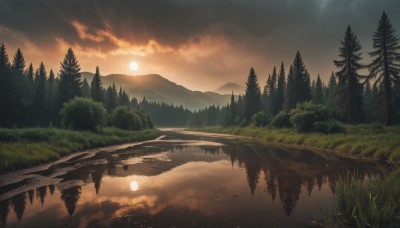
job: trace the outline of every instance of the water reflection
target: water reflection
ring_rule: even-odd
[[[233,226],[237,225],[250,226],[265,225],[266,220],[276,225],[291,225],[306,221],[307,211],[322,206],[332,206],[330,195],[334,195],[336,182],[341,174],[349,169],[360,174],[363,179],[378,175],[383,175],[389,171],[389,167],[372,164],[357,163],[333,157],[327,154],[319,155],[303,149],[284,149],[279,147],[230,139],[214,139],[226,146],[196,144],[202,146],[191,146],[184,142],[155,142],[138,146],[134,148],[112,153],[101,153],[90,159],[92,161],[107,159],[106,163],[93,162],[88,165],[70,170],[61,175],[63,183],[73,183],[66,186],[51,184],[32,189],[0,202],[0,219],[3,227],[10,216],[8,224],[25,226],[45,224],[53,226],[67,224],[78,227],[85,220],[85,226],[95,226],[99,224],[110,226],[142,225],[149,226],[172,225],[176,224],[192,226],[194,224],[205,226]],[[40,174],[49,175],[69,165],[64,163],[63,167],[54,167]],[[296,219],[286,221],[284,218],[292,215],[299,204],[304,207],[297,211]],[[4,186],[0,191],[3,194],[13,190],[13,186]],[[54,210],[61,202],[64,206],[64,211]],[[23,218],[25,211],[30,211],[28,218]],[[47,220],[43,220],[43,211],[47,216]],[[171,135],[171,139],[181,136]],[[289,223],[280,223],[282,219]],[[15,214],[10,213],[11,208]]]

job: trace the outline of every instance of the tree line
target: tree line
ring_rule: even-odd
[[[255,71],[252,67],[247,78],[245,94],[236,97],[232,94],[231,101],[226,107],[219,109],[219,116],[225,116],[219,124],[230,125],[246,125],[254,121],[265,122],[260,125],[265,125],[280,112],[289,113],[301,103],[308,102],[329,107],[331,111],[331,115],[344,122],[353,124],[379,121],[386,125],[396,124],[400,119],[400,52],[399,39],[385,11],[381,17],[376,30],[373,34],[373,51],[368,53],[372,60],[369,64],[362,63],[362,46],[349,25],[347,28],[344,37],[340,42],[338,60],[333,61],[338,70],[331,75],[327,86],[321,79],[319,74],[315,80],[311,81],[309,73],[299,51],[297,52],[287,74],[283,62],[278,70],[274,67],[272,73],[268,77],[263,90],[261,91]],[[212,114],[213,109],[203,109],[196,113],[190,122],[191,126],[204,126],[209,125],[206,118]],[[360,74],[363,69],[369,70],[367,75]],[[306,105],[305,109],[311,108]]]
[[[38,69],[34,69],[32,63],[27,67],[22,50],[18,49],[10,62],[4,42],[0,46],[0,127],[37,127],[60,126],[64,125],[63,120],[69,120],[64,124],[71,126],[76,129],[93,129],[97,126],[90,126],[84,127],[81,122],[84,120],[103,124],[115,125],[112,121],[112,114],[142,128],[149,128],[153,125],[148,115],[140,108],[137,99],[131,100],[125,91],[121,88],[117,89],[114,83],[106,88],[103,87],[99,68],[96,66],[96,72],[93,79],[90,83],[85,79],[81,80],[80,66],[72,49],[69,48],[61,65],[58,75],[56,76],[52,69],[48,72],[43,62],[40,65]],[[136,107],[136,113],[131,110],[120,109],[119,112],[114,113],[119,106]],[[85,119],[83,115],[85,113],[92,114]],[[96,106],[91,102],[98,102],[101,106]],[[95,122],[93,118],[97,115],[99,116]],[[82,111],[83,107],[91,109]],[[75,116],[81,112],[80,118]],[[96,115],[90,112],[98,112]],[[76,98],[87,98],[86,100]],[[79,121],[81,116],[82,121]]]

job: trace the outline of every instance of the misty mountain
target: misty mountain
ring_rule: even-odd
[[[236,95],[243,94],[245,90],[245,88],[244,87],[237,84],[235,83],[229,82],[216,89],[215,91],[216,93],[223,94],[228,94],[228,95],[232,93],[232,92]]]
[[[182,105],[192,110],[206,107],[215,104],[213,105],[225,106],[230,100],[230,95],[223,95],[213,92],[207,92],[193,91],[186,88],[156,74],[141,75],[135,76],[120,74],[110,74],[111,75],[102,76],[103,87],[107,87],[114,82],[119,90],[120,85],[131,97],[135,97],[140,100],[145,96],[148,101],[154,101],[165,102],[169,104]],[[89,72],[81,72],[82,78],[86,78],[90,84],[94,74]]]

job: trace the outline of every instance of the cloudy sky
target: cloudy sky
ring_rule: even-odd
[[[400,26],[400,0],[394,0],[114,0],[0,0],[0,41],[5,42],[10,56],[13,56],[17,46],[21,48],[28,62],[32,62],[36,68],[42,60],[48,69],[52,68],[57,72],[68,47],[72,47],[78,58],[82,71],[94,71],[97,64],[102,74],[119,73],[136,75],[141,74],[157,73],[173,81],[195,90],[213,90],[228,81],[244,83],[248,74],[249,69],[253,66],[263,84],[274,65],[279,66],[282,61],[288,69],[298,49],[301,53],[312,78],[316,78],[318,72],[326,82],[332,71],[336,70],[332,62],[337,55],[339,45],[347,25],[351,25],[361,42],[366,59],[371,49],[371,35],[376,28],[382,12],[386,10],[399,36]],[[133,60],[139,64],[138,71],[133,71],[128,67]]]

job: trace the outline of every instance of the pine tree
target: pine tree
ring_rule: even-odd
[[[59,75],[59,90],[58,88],[59,94],[58,96],[59,100],[59,107],[61,108],[62,104],[67,101],[74,98],[76,96],[81,96],[81,84],[82,84],[81,80],[80,67],[73,52],[71,48],[69,48],[67,53],[62,63],[61,62],[61,67]]]
[[[347,123],[358,123],[364,120],[362,97],[362,86],[359,81],[363,77],[357,72],[365,66],[360,63],[361,59],[361,46],[356,36],[348,25],[344,38],[341,42],[342,45],[339,49],[339,54],[340,60],[335,60],[334,63],[340,70],[335,74],[338,78],[337,99],[337,106],[341,116]]]
[[[257,76],[253,68],[251,68],[250,71],[247,82],[246,83],[246,90],[244,100],[244,114],[245,120],[248,124],[254,114],[260,111],[261,111],[261,94],[258,82]]]
[[[17,73],[18,74],[23,75],[25,67],[25,60],[23,55],[20,49],[18,48],[16,52],[13,60],[12,67],[13,71]]]
[[[0,116],[0,127],[12,127],[15,123],[14,114],[15,116],[15,108],[16,96],[13,90],[13,86],[12,81],[10,75],[10,64],[7,52],[3,42],[0,46],[0,109],[1,107]]]
[[[293,76],[293,67],[291,64],[289,71],[287,79],[287,85],[285,93],[285,104],[284,102],[285,110],[288,111],[289,111],[296,106],[295,91],[295,82]]]
[[[310,81],[310,76],[307,71],[301,56],[299,52],[297,52],[293,63],[291,67],[291,71],[289,72],[288,81],[287,93],[290,93],[287,95],[286,110],[288,111],[295,107],[298,103],[306,101],[312,98],[311,92]],[[289,75],[290,77],[290,86],[289,83]]]
[[[379,22],[377,30],[373,35],[373,48],[376,50],[368,54],[373,58],[375,58],[369,66],[370,72],[367,80],[376,79],[374,86],[376,85],[380,88],[378,96],[382,102],[378,103],[382,110],[382,119],[385,125],[391,125],[395,123],[395,95],[393,90],[393,86],[400,78],[400,48],[398,44],[399,38],[395,35],[395,31],[386,13],[384,12]]]
[[[32,85],[34,81],[34,70],[31,62],[25,74],[28,80],[28,82],[29,80]]]
[[[44,65],[42,61],[39,68],[37,71],[37,75],[35,83],[36,86],[32,105],[33,114],[35,122],[35,124],[44,127],[42,126],[47,126],[48,122],[48,112],[46,102],[47,99],[46,80],[47,73]]]
[[[366,120],[369,122],[373,121],[375,119],[374,112],[374,98],[373,91],[370,84],[369,80],[366,80],[364,85],[363,94],[363,104],[365,104],[364,108],[364,112],[366,117]]]
[[[279,110],[277,96],[276,91],[277,93],[277,84],[278,76],[276,71],[276,67],[274,65],[272,76],[271,74],[271,78],[269,86],[269,109],[270,113],[269,114],[273,116],[273,115],[277,114]]]
[[[283,62],[282,61],[280,69],[277,83],[277,87],[275,96],[276,102],[276,112],[275,114],[282,110],[284,105],[284,96],[286,84],[285,75],[285,71]]]
[[[102,100],[102,83],[99,70],[99,69],[98,65],[96,68],[96,72],[92,80],[91,85],[91,98],[95,101],[101,102]]]
[[[117,106],[118,98],[118,94],[114,83],[107,88],[106,99],[106,105],[105,105],[108,112],[112,112]]]
[[[315,84],[315,97],[314,101],[318,104],[323,104],[324,102],[323,89],[322,82],[320,78],[320,77],[319,73],[316,81]]]
[[[82,86],[81,91],[82,97],[84,97],[89,98],[91,95],[91,93],[89,85],[86,78],[85,77],[82,83]]]
[[[51,68],[49,75],[48,81],[47,83],[48,87],[47,92],[47,105],[49,112],[49,121],[53,124],[59,123],[58,122],[58,116],[56,104],[57,98],[57,92],[56,94],[57,88],[57,81],[55,77],[55,75],[52,69]]]
[[[232,92],[230,104],[228,105],[228,109],[226,115],[225,121],[224,121],[226,125],[230,125],[235,124],[236,120],[236,107],[235,100],[233,92]]]
[[[268,75],[268,77],[265,85],[263,91],[261,99],[262,105],[262,109],[264,113],[269,114],[270,112],[270,98],[269,93],[271,81],[271,75]]]

